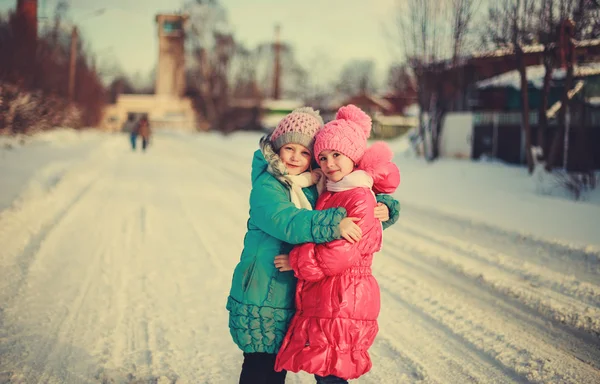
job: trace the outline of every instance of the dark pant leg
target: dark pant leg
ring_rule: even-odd
[[[315,374],[316,383],[319,384],[348,384],[348,381],[339,377],[331,375],[324,377],[316,375]]]
[[[146,138],[142,138],[142,149],[145,151],[148,145],[148,139]]]
[[[284,370],[278,372],[274,370],[277,354],[269,354],[268,357],[270,359],[269,364],[271,370],[270,371],[269,377],[267,381],[267,384],[284,384],[287,372],[288,371]]]
[[[134,151],[136,148],[136,142],[137,136],[135,134],[131,134],[130,137],[131,146]]]
[[[283,384],[285,381],[286,371],[276,372],[274,370],[276,354],[260,353],[244,353],[244,359],[239,384]]]

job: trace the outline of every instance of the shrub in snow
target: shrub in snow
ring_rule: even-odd
[[[5,83],[0,83],[0,124],[0,128],[13,134],[26,133],[33,133],[39,131],[47,130],[59,126],[65,126],[73,128],[79,128],[82,124],[82,111],[78,107],[59,97],[51,95],[46,95],[40,91],[28,92],[14,85]]]
[[[592,172],[556,172],[555,179],[557,184],[570,193],[575,200],[580,200],[584,194],[593,190],[596,186],[596,175]]]
[[[552,195],[554,191],[559,190],[567,193],[576,200],[582,199],[586,193],[595,189],[597,182],[595,172],[569,172],[558,169],[548,172],[545,167],[546,163],[543,159],[543,151],[541,147],[534,145],[531,149],[534,165],[533,177],[536,193],[547,195]]]

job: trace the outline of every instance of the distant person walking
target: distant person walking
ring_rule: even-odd
[[[137,136],[138,134],[137,125],[135,122],[134,116],[130,115],[128,118],[127,122],[125,124],[124,130],[126,131],[130,131],[130,141],[132,149],[134,152],[136,149]]]
[[[137,150],[136,149],[137,143],[137,137],[140,136],[142,140],[142,150],[145,151],[149,144],[151,134],[151,130],[149,124],[147,116],[143,116],[138,122],[132,125],[130,137],[131,145],[133,151]]]
[[[144,117],[142,117],[138,125],[137,129],[137,133],[142,139],[142,150],[145,151],[148,145],[150,140],[151,132],[149,123],[148,119],[145,115]]]

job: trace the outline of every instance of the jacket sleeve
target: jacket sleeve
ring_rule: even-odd
[[[296,247],[290,252],[289,262],[294,271],[297,278],[309,281],[317,281],[322,279],[326,276],[338,275],[358,262],[361,256],[359,248],[359,242],[351,243],[344,239],[340,239],[323,244],[306,243]],[[356,223],[365,231],[365,222],[370,221],[375,222],[374,214],[375,202],[369,190],[365,189],[361,192],[352,196],[347,207],[349,216],[360,218]]]
[[[390,195],[386,194],[377,194],[376,197],[378,203],[383,203],[388,207],[389,213],[389,218],[386,222],[382,222],[382,226],[384,230],[396,223],[399,217],[401,207],[399,202]]]
[[[297,208],[290,200],[284,186],[265,184],[253,188],[250,195],[250,215],[255,225],[268,234],[282,241],[292,244],[300,244],[309,242],[316,243],[323,243],[340,238],[339,224],[346,215],[346,210],[342,208],[336,208],[319,211]]]

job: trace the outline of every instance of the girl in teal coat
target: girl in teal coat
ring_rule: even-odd
[[[241,258],[235,269],[227,305],[230,332],[234,341],[245,354],[239,384],[284,383],[286,372],[274,372],[275,359],[295,310],[294,303],[296,280],[292,272],[280,272],[273,263],[276,255],[289,253],[293,245],[305,243],[324,243],[343,238],[351,242],[358,241],[362,234],[354,218],[347,218],[345,208],[336,208],[320,211],[312,210],[318,197],[313,176],[308,170],[312,159],[312,149],[316,133],[324,124],[317,111],[306,107],[294,110],[281,121],[271,135],[261,139],[260,149],[255,152],[252,164],[252,189],[250,195],[250,214]],[[385,228],[397,220],[399,213],[398,202],[388,195],[378,195],[378,201],[386,204],[375,209],[378,217],[388,220],[383,223]]]

